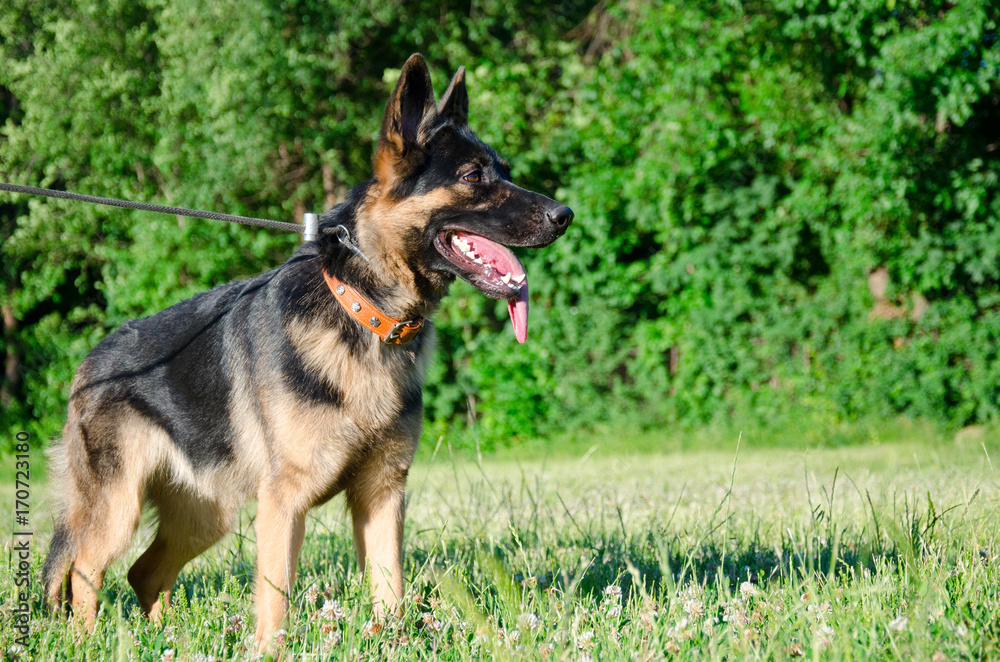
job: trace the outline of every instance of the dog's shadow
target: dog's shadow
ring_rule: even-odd
[[[911,552],[900,550],[894,543],[873,545],[864,535],[836,540],[819,539],[802,546],[786,543],[775,546],[755,539],[727,547],[712,541],[686,550],[679,541],[658,541],[651,535],[645,539],[625,541],[620,535],[604,537],[598,540],[588,538],[564,540],[552,549],[573,550],[574,563],[536,563],[531,571],[524,571],[523,551],[516,540],[497,543],[487,550],[481,545],[451,546],[447,560],[439,551],[411,550],[412,563],[445,567],[467,563],[484,566],[483,557],[493,559],[496,567],[507,568],[507,579],[523,588],[554,589],[563,594],[569,593],[595,600],[608,592],[608,587],[619,586],[623,602],[642,595],[659,596],[691,584],[706,586],[721,583],[733,591],[746,581],[760,588],[814,579],[850,578],[898,567],[912,557]],[[495,572],[470,574],[470,581],[482,587],[498,580]]]
[[[620,587],[622,602],[647,596],[661,599],[692,584],[703,586],[720,584],[735,592],[746,581],[759,588],[835,578],[844,580],[897,569],[925,553],[918,539],[896,540],[876,538],[863,531],[833,539],[814,536],[809,544],[770,544],[759,537],[722,544],[717,540],[687,547],[680,534],[672,538],[651,534],[626,540],[620,535],[566,537],[532,549],[520,535],[487,543],[481,538],[463,538],[442,543],[416,539],[407,541],[407,579],[421,599],[454,597],[442,593],[440,578],[457,568],[469,595],[503,592],[502,583],[522,594],[526,590],[549,591],[597,602],[614,586]],[[191,564],[178,580],[174,596],[189,605],[194,601],[251,602],[255,577],[255,546],[232,538]],[[360,596],[358,570],[351,534],[346,530],[327,530],[308,533],[301,555],[293,605],[314,585],[324,596],[348,602]],[[139,611],[138,601],[123,577],[108,583],[103,594],[108,604],[120,603],[123,614]]]

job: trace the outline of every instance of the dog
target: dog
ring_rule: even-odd
[[[511,183],[509,164],[470,130],[464,68],[460,68],[437,104],[424,58],[416,53],[407,60],[386,107],[374,159],[374,177],[350,190],[346,200],[321,216],[319,239],[306,244],[281,266],[256,278],[227,283],[146,318],[130,321],[101,341],[80,365],[73,379],[63,440],[52,450],[55,483],[61,501],[43,577],[47,599],[93,627],[98,611],[98,596],[107,568],[129,548],[145,503],[156,509],[158,525],[154,540],[126,574],[143,611],[155,621],[161,618],[180,570],[229,531],[243,502],[257,498],[256,646],[266,648],[287,614],[308,510],[344,491],[351,516],[359,566],[370,582],[376,618],[401,613],[404,489],[423,421],[422,383],[433,344],[433,327],[428,319],[457,276],[490,297],[506,300],[517,341],[525,341],[528,307],[526,271],[508,246],[545,247],[564,234],[574,215],[565,205]]]

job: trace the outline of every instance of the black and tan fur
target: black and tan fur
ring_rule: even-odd
[[[460,69],[437,106],[427,68],[418,54],[407,61],[386,109],[375,160],[375,178],[352,189],[346,201],[323,215],[321,228],[344,224],[371,262],[363,261],[328,234],[302,247],[283,265],[256,278],[222,285],[152,316],[127,323],[103,340],[80,365],[73,381],[63,441],[54,451],[56,483],[62,502],[43,577],[50,602],[67,605],[90,626],[96,618],[99,592],[107,567],[127,550],[146,503],[159,515],[156,537],[127,573],[143,610],[156,620],[168,606],[173,585],[183,566],[218,541],[230,528],[242,503],[256,497],[258,644],[266,646],[286,615],[308,510],[344,491],[353,520],[359,563],[370,575],[377,614],[393,612],[402,594],[402,542],[405,482],[422,426],[422,381],[434,338],[430,323],[410,345],[387,345],[352,319],[333,298],[322,276],[323,267],[360,291],[387,314],[401,318],[430,315],[456,276],[465,278],[492,297],[512,296],[446,258],[448,231],[472,232],[506,245],[544,246],[563,234],[573,212],[553,200],[512,185],[506,163],[468,129],[464,72]]]

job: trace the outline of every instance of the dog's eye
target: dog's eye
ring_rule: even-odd
[[[475,170],[463,176],[464,180],[471,183],[478,183],[482,180],[482,176],[481,171]]]

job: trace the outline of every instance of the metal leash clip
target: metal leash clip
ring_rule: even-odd
[[[343,225],[338,225],[335,229],[335,234],[340,243],[367,262],[369,262],[369,260],[351,240],[350,231]]]

